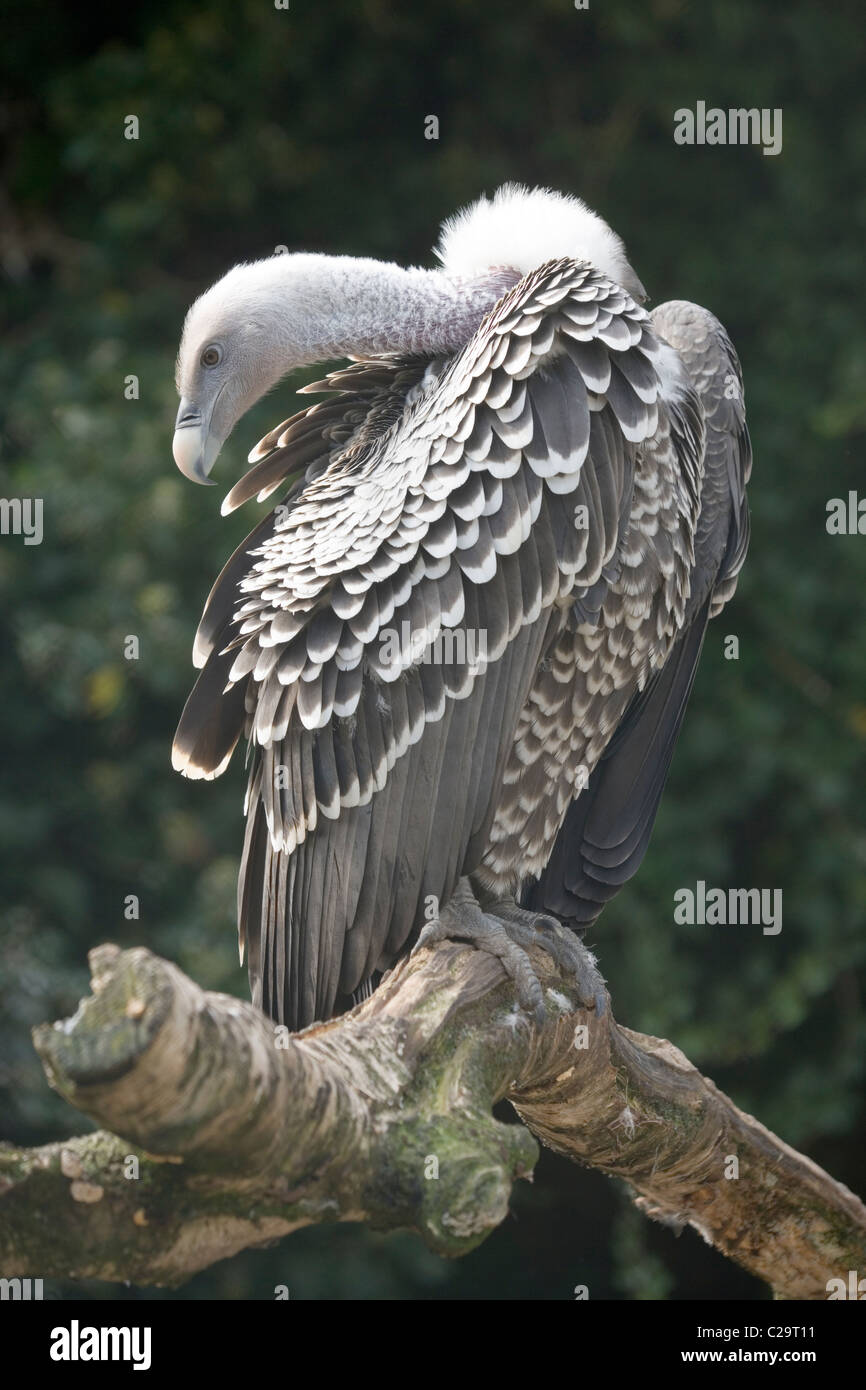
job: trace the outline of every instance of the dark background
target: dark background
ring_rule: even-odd
[[[508,178],[579,193],[622,234],[653,302],[686,297],[712,308],[727,325],[742,359],[754,453],[751,550],[736,599],[712,628],[650,851],[641,872],[592,932],[621,1022],[670,1038],[741,1105],[852,1187],[864,1188],[864,922],[866,855],[862,790],[866,734],[866,537],[827,535],[826,501],[863,485],[866,355],[861,287],[866,199],[861,7],[851,4],[603,0],[580,12],[567,0],[401,6],[380,0],[318,4],[239,0],[48,6],[3,3],[3,335],[0,359],[0,495],[45,498],[45,539],[39,548],[0,536],[3,882],[0,891],[0,1097],[3,1138],[36,1143],[81,1131],[83,1121],[48,1090],[28,1037],[32,1024],[71,1013],[86,987],[85,951],[104,939],[165,953],[205,986],[247,994],[235,946],[234,883],[243,830],[241,758],[217,784],[185,783],[169,767],[170,738],[192,678],[189,651],[202,602],[223,559],[252,524],[252,512],[220,520],[219,497],[188,485],[171,463],[174,357],[186,305],[235,261],[269,255],[276,245],[426,263],[442,217]],[[618,1184],[543,1155],[534,1184],[515,1191],[512,1216],[475,1254],[450,1265],[408,1235],[383,1238],[357,1227],[322,1227],[217,1266],[175,1294],[56,1284],[54,1294],[100,1297],[267,1298],[283,1283],[295,1298],[569,1299],[585,1283],[592,1298],[767,1298],[767,1290],[686,1232],[679,1237],[637,1215]],[[783,931],[674,925],[673,893],[702,877],[711,885],[784,889]],[[774,159],[754,147],[678,147],[673,140],[674,110],[696,105],[783,108],[784,150]],[[240,475],[248,446],[295,407],[288,384],[246,419],[216,465],[224,491]],[[124,898],[140,895],[140,921],[124,920]],[[123,659],[127,634],[140,637],[140,660]],[[725,635],[739,637],[739,661],[724,660]],[[139,376],[140,399],[123,399],[127,375]],[[124,139],[126,115],[139,116],[140,139]],[[428,114],[440,118],[439,141],[423,138]]]

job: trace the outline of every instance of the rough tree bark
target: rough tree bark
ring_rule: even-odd
[[[616,1025],[607,1006],[601,1016],[579,1009],[569,984],[543,952],[533,954],[547,1003],[547,1022],[540,1028],[521,1011],[497,961],[465,945],[447,943],[399,963],[369,1000],[348,1015],[291,1037],[243,1001],[201,990],[174,966],[143,949],[100,948],[91,954],[92,992],[71,1020],[37,1028],[34,1039],[52,1086],[105,1129],[29,1151],[0,1147],[0,1269],[5,1277],[89,1277],[175,1285],[219,1259],[317,1222],[356,1219],[381,1229],[412,1228],[442,1255],[460,1255],[479,1243],[505,1217],[514,1181],[531,1175],[540,1141],[572,1159],[627,1180],[646,1213],[696,1228],[712,1245],[770,1283],[779,1297],[825,1299],[828,1280],[866,1266],[866,1209],[854,1195],[735,1106],[671,1044]],[[502,1125],[490,1112],[499,1098],[508,1097],[524,1125]]]

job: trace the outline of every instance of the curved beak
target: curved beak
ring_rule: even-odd
[[[201,412],[193,403],[183,398],[181,402],[176,420],[173,442],[173,454],[176,465],[187,478],[201,484],[214,485],[208,476],[219,452],[220,443],[210,437],[208,425],[203,419]]]

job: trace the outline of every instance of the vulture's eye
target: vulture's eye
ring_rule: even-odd
[[[200,361],[203,366],[208,367],[212,367],[216,365],[221,361],[222,355],[222,351],[220,347],[216,345],[210,345],[202,352]]]

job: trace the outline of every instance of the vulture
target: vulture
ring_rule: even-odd
[[[189,778],[217,778],[242,736],[247,746],[246,830],[238,886],[239,939],[256,1004],[293,1030],[350,1008],[414,945],[448,935],[495,953],[516,982],[520,1004],[543,1015],[543,997],[525,948],[536,941],[581,976],[583,932],[640,866],[649,840],[708,625],[734,592],[750,534],[745,489],[752,465],[739,362],[727,333],[711,312],[676,300],[647,312],[643,287],[611,227],[576,197],[508,184],[446,221],[436,249],[439,269],[407,268],[373,259],[285,252],[234,267],[194,302],[185,319],[177,364],[178,412],[172,453],[183,474],[203,483],[237,420],[289,372],[307,364],[343,362],[304,390],[322,397],[272,429],[249,454],[250,468],[223,500],[223,515],[249,500],[279,499],[225,564],[205,603],[192,657],[199,673],[176,730],[172,765]]]

